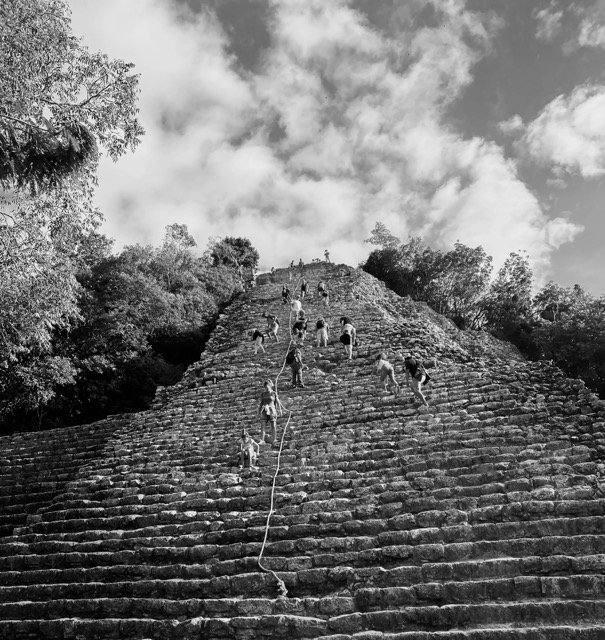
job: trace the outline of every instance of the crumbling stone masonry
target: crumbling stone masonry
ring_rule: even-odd
[[[315,349],[311,335],[304,350],[306,389],[289,390],[287,371],[277,382],[280,399],[293,413],[285,443],[263,563],[285,582],[289,597],[278,597],[277,580],[257,567],[267,516],[278,447],[261,447],[260,469],[239,471],[236,465],[239,430],[246,426],[257,439],[261,428],[256,413],[262,380],[278,375],[287,343],[267,343],[267,353],[254,356],[246,330],[253,324],[263,327],[262,312],[278,313],[283,340],[288,328],[288,310],[281,302],[281,282],[296,285],[297,269],[259,277],[257,287],[234,302],[221,317],[204,354],[175,387],[158,390],[152,409],[138,414],[118,416],[87,426],[0,438],[0,639],[292,639],[324,637],[333,640],[604,640],[605,634],[605,405],[579,381],[568,379],[553,364],[526,362],[511,346],[483,336],[463,333],[425,306],[396,296],[370,275],[342,265],[307,265],[305,273],[312,295],[303,302],[311,322],[321,313],[335,329],[343,314],[354,318],[360,340],[355,359],[346,362],[336,329],[327,348]],[[436,362],[427,396],[431,407],[418,410],[407,389],[397,398],[379,391],[372,363],[377,352],[393,346]],[[328,309],[318,300],[315,288],[319,277],[327,281],[331,296]],[[399,380],[403,381],[401,361],[396,363]],[[277,421],[280,436],[287,418]]]

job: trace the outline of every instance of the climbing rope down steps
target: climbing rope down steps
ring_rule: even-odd
[[[159,390],[151,410],[73,429],[3,438],[0,474],[0,516],[7,517],[4,538],[0,538],[0,639],[190,639],[317,638],[369,640],[603,640],[605,636],[605,412],[602,401],[548,363],[527,363],[507,345],[462,334],[419,304],[397,297],[368,275],[341,265],[307,265],[305,276],[313,289],[320,277],[329,285],[331,306],[320,305],[316,295],[302,302],[311,324],[322,313],[330,325],[330,345],[317,349],[310,334],[303,349],[305,388],[289,389],[287,367],[276,385],[285,412],[278,419],[278,445],[262,444],[258,469],[237,469],[237,441],[244,426],[258,440],[261,426],[256,412],[263,380],[276,377],[283,364],[289,311],[279,295],[288,270],[259,278],[259,286],[233,303],[223,314],[203,356],[174,388]],[[390,346],[437,362],[427,393],[429,408],[419,408],[403,383],[402,366]],[[249,329],[264,326],[263,311],[279,314],[281,343],[265,343],[266,353],[252,354]],[[374,359],[385,348],[396,369],[402,392],[397,398],[379,388]],[[338,340],[338,319],[345,314],[354,320],[360,341],[350,362]],[[280,597],[276,576],[258,569],[262,549],[262,564],[284,582],[288,596]],[[278,454],[281,466],[272,490]],[[272,497],[275,509],[266,527]],[[52,447],[62,455],[45,454]]]

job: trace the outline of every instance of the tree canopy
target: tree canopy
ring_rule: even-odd
[[[61,0],[12,0],[0,3],[0,148],[0,185],[7,187],[29,187],[36,191],[55,186],[76,170],[86,170],[90,181],[94,172],[99,148],[103,149],[114,159],[136,146],[143,131],[137,118],[138,76],[133,73],[133,65],[119,60],[112,60],[102,53],[92,53],[72,34],[69,7]]]
[[[71,277],[76,280],[72,314],[46,329],[45,340],[14,350],[10,366],[0,367],[0,419],[8,430],[19,425],[31,428],[85,422],[112,413],[139,410],[148,406],[158,385],[167,386],[179,380],[185,367],[197,360],[223,306],[243,289],[238,267],[212,263],[207,256],[197,257],[193,251],[196,244],[185,225],[169,225],[161,246],[135,245],[126,247],[118,255],[111,255],[109,241],[94,231],[81,238],[72,262]],[[23,310],[23,316],[29,318],[34,312],[33,307]],[[242,245],[253,249],[248,242]]]
[[[371,252],[362,268],[383,281],[397,293],[425,301],[434,309],[452,319],[461,329],[488,330],[497,337],[512,342],[529,358],[546,358],[554,360],[568,375],[580,377],[592,388],[605,396],[605,299],[591,297],[579,287],[565,288],[550,282],[532,296],[533,275],[527,255],[520,252],[512,252],[492,280],[492,258],[480,247],[471,248],[459,242],[449,252],[431,249],[418,238],[409,238],[407,242],[400,242],[383,224],[377,223],[368,242],[379,247]]]

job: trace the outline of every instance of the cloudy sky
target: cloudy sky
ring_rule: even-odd
[[[74,31],[91,48],[134,63],[141,76],[141,120],[147,133],[137,151],[116,163],[103,159],[97,200],[106,218],[104,231],[121,245],[159,242],[166,224],[186,223],[202,249],[210,236],[239,235],[248,237],[261,252],[261,267],[280,266],[300,257],[309,262],[329,248],[335,260],[355,265],[367,255],[369,245],[362,243],[379,220],[401,238],[419,234],[435,248],[449,248],[458,240],[471,246],[483,245],[499,265],[510,251],[527,250],[539,280],[552,278],[566,286],[577,282],[597,295],[605,292],[605,217],[602,212],[605,189],[605,0],[253,0],[70,0]]]

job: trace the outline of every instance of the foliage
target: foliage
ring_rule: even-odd
[[[221,240],[211,242],[209,249],[209,255],[214,266],[223,265],[234,267],[240,267],[253,270],[257,267],[259,258],[258,252],[251,244],[249,240],[243,238],[227,237]]]
[[[605,298],[594,298],[577,286],[571,289],[564,289],[550,282],[536,296],[534,300],[538,314],[544,319],[535,331],[535,339],[539,346],[544,357],[554,360],[568,375],[581,378],[604,397],[605,393]]]
[[[415,299],[424,300],[433,308],[454,320],[461,327],[479,328],[484,321],[484,315],[479,303],[487,287],[491,273],[491,259],[481,247],[471,248],[458,242],[452,251],[443,252],[429,248],[418,238],[409,238],[407,243],[394,244],[392,233],[378,222],[369,241],[382,247],[371,252],[363,268],[368,272],[381,279],[391,288],[401,295],[408,295]]]
[[[399,239],[391,233],[385,225],[381,222],[376,222],[375,226],[371,233],[370,237],[365,242],[381,247],[382,249],[395,248],[399,243]]]
[[[75,171],[84,169],[87,182],[93,182],[99,144],[115,160],[129,148],[134,148],[143,132],[137,118],[138,77],[132,73],[132,65],[119,60],[110,60],[105,54],[89,52],[71,32],[69,8],[62,0],[13,0],[0,3],[0,154],[0,186],[30,187],[35,191],[56,186]]]
[[[524,353],[530,357],[537,357],[539,353],[532,335],[535,325],[532,309],[532,280],[533,276],[527,255],[520,253],[513,252],[508,257],[495,278],[481,304],[486,318],[486,326],[496,337],[513,342]]]
[[[567,289],[551,281],[532,298],[532,273],[527,254],[512,252],[491,283],[492,260],[481,247],[471,248],[457,242],[453,250],[443,252],[428,248],[418,237],[401,244],[382,223],[377,223],[368,242],[379,247],[371,252],[363,268],[386,283],[392,289],[401,295],[408,295],[417,300],[424,300],[435,310],[451,318],[462,329],[486,329],[497,337],[512,342],[529,358],[548,358],[554,360],[568,375],[581,378],[601,395],[605,395],[605,298],[596,299],[587,294],[577,285]]]
[[[53,331],[57,328],[65,327],[78,316],[77,301],[79,285],[76,279],[74,258],[78,253],[86,229],[94,228],[97,222],[97,214],[93,211],[86,216],[76,209],[80,206],[86,210],[87,194],[76,186],[31,198],[15,192],[11,197],[0,197],[0,297],[3,303],[0,319],[0,362],[14,362],[18,355],[29,351],[48,349]]]
[[[22,370],[8,368],[4,373],[7,402],[0,408],[6,428],[14,428],[18,422],[30,428],[37,426],[43,417],[46,427],[89,421],[111,413],[139,410],[148,406],[158,385],[166,386],[177,382],[186,367],[197,359],[222,307],[241,290],[241,281],[237,269],[220,264],[214,267],[205,257],[196,257],[193,252],[195,242],[184,225],[170,225],[160,247],[135,245],[126,248],[117,256],[109,255],[110,241],[94,232],[82,237],[72,264],[72,274],[77,274],[77,304],[75,313],[55,329],[42,352],[30,350],[24,353]],[[50,368],[53,358],[64,365],[64,369]],[[40,363],[46,363],[48,373],[43,377]],[[28,398],[27,402],[16,402],[18,396]]]

